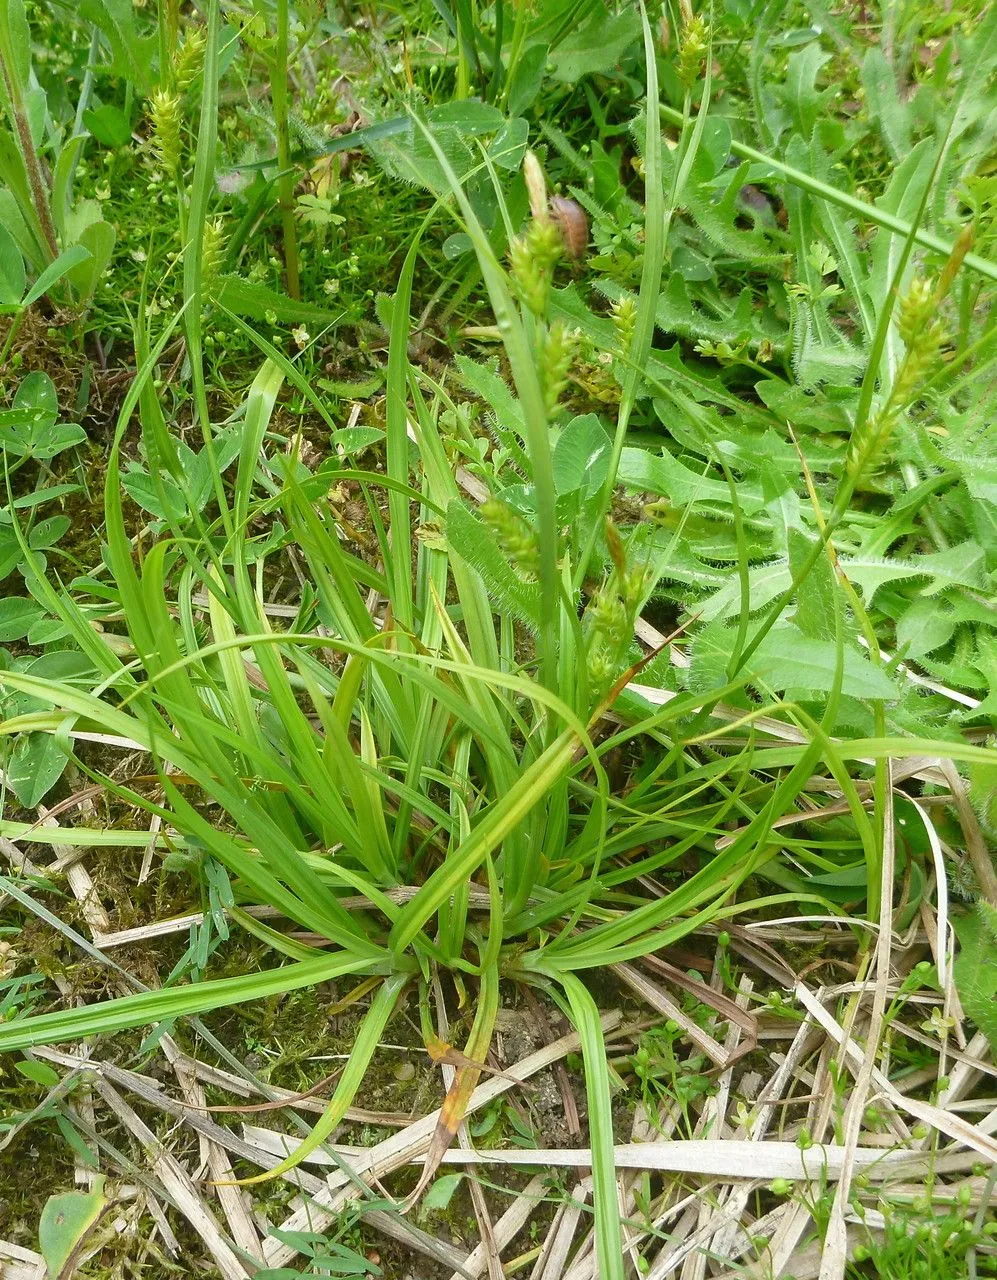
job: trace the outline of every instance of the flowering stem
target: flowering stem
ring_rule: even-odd
[[[284,257],[288,295],[294,299],[300,299],[300,289],[294,206],[294,174],[291,165],[288,114],[288,31],[289,27],[288,0],[277,0],[276,53],[271,65],[271,91],[276,133],[278,176],[278,194],[282,220]]]
[[[39,247],[45,256],[45,266],[58,256],[58,245],[50,208],[48,193],[40,159],[35,148],[24,103],[21,85],[12,53],[8,21],[4,19],[0,37],[0,65],[11,118],[15,129],[31,192],[34,209],[43,238]]]

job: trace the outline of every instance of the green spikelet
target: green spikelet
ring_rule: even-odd
[[[493,533],[500,549],[510,562],[521,574],[530,579],[535,579],[538,574],[540,565],[539,543],[535,532],[522,517],[507,504],[496,498],[491,498],[483,502],[478,512],[486,525]]]
[[[630,617],[626,605],[618,593],[608,583],[594,593],[585,611],[583,622],[586,638],[586,665],[589,682],[595,690],[602,692],[607,688],[619,669],[619,657],[629,638]]]
[[[543,316],[547,309],[553,269],[563,252],[563,243],[559,229],[553,220],[546,216],[532,221],[522,236],[515,238],[510,247],[510,259],[512,276],[523,304],[536,316]]]
[[[710,30],[707,22],[701,16],[697,15],[686,22],[683,27],[676,68],[677,77],[687,90],[692,88],[699,76],[709,49]]]
[[[175,88],[181,94],[185,93],[194,82],[201,70],[206,42],[205,34],[201,28],[195,27],[187,35],[182,46],[174,56],[173,77]]]
[[[612,304],[612,316],[616,345],[617,354],[625,357],[629,352],[636,326],[637,316],[637,301],[631,294],[625,294]]]
[[[882,465],[893,433],[904,412],[917,398],[919,389],[937,362],[940,350],[946,339],[944,327],[937,314],[941,299],[939,288],[924,279],[914,279],[908,292],[898,305],[897,328],[907,348],[886,401],[850,439],[846,462],[847,474],[856,485],[869,473]]]
[[[541,339],[541,371],[547,415],[553,415],[557,408],[561,396],[567,384],[577,343],[577,331],[569,330],[562,320],[555,320]]]
[[[225,246],[221,217],[205,223],[202,238],[202,255],[201,266],[202,278],[205,289],[210,289],[219,275],[224,258]]]
[[[175,176],[180,167],[182,155],[182,143],[181,132],[182,120],[181,99],[179,94],[157,88],[151,95],[149,101],[149,112],[152,128],[151,144],[158,161],[169,175]]]

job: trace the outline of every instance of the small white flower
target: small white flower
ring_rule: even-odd
[[[139,248],[131,251],[129,256],[137,263],[143,263],[147,261],[147,254],[145,250]]]
[[[295,343],[299,350],[303,350],[310,340],[310,336],[303,324],[293,330],[291,335]]]
[[[331,296],[338,293],[340,289],[340,280],[333,278],[329,278],[324,281],[323,286],[323,290],[326,294]]]

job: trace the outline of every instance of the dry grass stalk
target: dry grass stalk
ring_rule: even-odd
[[[438,1122],[439,1112],[434,1112],[366,1151],[355,1167],[356,1173],[365,1178],[379,1178],[421,1156],[427,1151]],[[571,1053],[578,1052],[580,1044],[577,1034],[572,1033],[533,1053],[508,1069],[505,1077],[492,1077],[478,1085],[471,1097],[466,1114],[471,1114],[510,1089],[513,1083],[507,1076],[525,1080]],[[341,1174],[331,1174],[328,1179],[326,1188],[309,1202],[298,1207],[281,1225],[283,1230],[321,1230],[330,1223],[338,1208],[356,1195],[356,1188]],[[271,1238],[263,1245],[268,1267],[286,1266],[297,1254],[293,1247]],[[614,1029],[622,1020],[618,1013],[603,1015],[602,1024],[604,1032]]]
[[[151,1171],[163,1187],[167,1195],[192,1226],[208,1250],[224,1280],[244,1280],[250,1273],[220,1229],[198,1189],[184,1168],[163,1146],[158,1138],[110,1083],[98,1077],[95,1087],[110,1108],[143,1149]]]

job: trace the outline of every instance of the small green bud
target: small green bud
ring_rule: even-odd
[[[636,325],[637,313],[637,306],[636,299],[630,294],[625,294],[613,303],[612,316],[617,350],[620,355],[626,355],[629,351]]]
[[[614,648],[618,648],[626,639],[628,617],[626,608],[618,595],[607,588],[602,588],[593,595],[586,612],[586,618],[591,629],[594,645],[604,641]]]
[[[603,689],[610,684],[615,674],[615,667],[603,650],[590,650],[586,659],[586,665],[589,682],[595,689]]]
[[[645,567],[639,566],[628,569],[619,576],[619,587],[621,596],[629,612],[635,612],[643,602],[644,594],[649,582],[649,573]],[[729,935],[720,934],[721,938],[725,936],[729,939]]]

